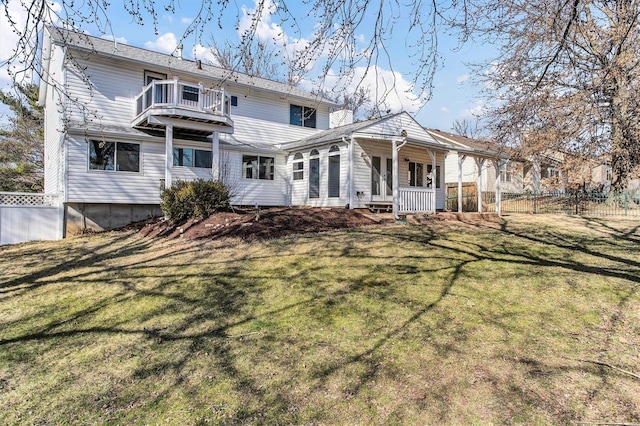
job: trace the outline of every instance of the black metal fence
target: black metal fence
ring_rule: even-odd
[[[515,213],[546,214],[556,214],[560,213],[590,216],[625,216],[640,217],[640,191],[627,191],[620,193],[609,193],[577,191],[573,192],[552,192],[536,194],[530,193],[502,193],[501,202],[502,214]],[[485,211],[495,211],[495,192],[483,193],[483,206]]]

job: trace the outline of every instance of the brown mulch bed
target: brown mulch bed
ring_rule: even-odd
[[[128,228],[144,236],[151,237],[198,239],[215,239],[224,237],[239,238],[247,241],[251,241],[278,238],[294,234],[316,233],[375,224],[375,221],[356,211],[347,209],[327,208],[305,208],[301,209],[287,208],[266,208],[258,210],[251,209],[217,213],[204,220],[191,220],[183,224],[176,225],[175,223],[161,219],[154,219],[133,225]]]

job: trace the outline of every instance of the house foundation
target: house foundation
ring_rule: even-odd
[[[125,226],[132,223],[145,220],[163,215],[159,205],[106,204],[76,203],[67,203],[65,206],[65,235],[75,235],[90,232],[96,232],[113,229]]]

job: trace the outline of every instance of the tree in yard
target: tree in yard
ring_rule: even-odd
[[[38,89],[36,85],[30,84],[28,85],[16,85],[17,94],[10,94],[0,91],[0,102],[8,106],[13,113],[6,128],[0,129],[0,191],[23,192],[37,192],[43,190],[43,144],[44,140],[43,119],[43,108],[37,105]]]
[[[539,1],[510,0],[499,5],[477,2],[475,12],[469,15],[482,17],[464,24],[488,41],[499,45],[499,56],[483,66],[475,77],[487,86],[486,94],[493,100],[493,108],[487,115],[487,125],[497,141],[507,144],[517,144],[530,153],[552,150],[583,158],[610,160],[613,173],[612,189],[622,190],[640,164],[640,117],[640,1],[551,0]]]

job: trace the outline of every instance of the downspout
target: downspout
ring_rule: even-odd
[[[398,155],[399,151],[407,142],[406,131],[402,130],[402,142],[400,145],[396,145],[397,142],[396,139],[392,139],[392,150],[393,182],[393,212],[395,220],[399,220],[399,166]]]
[[[353,135],[350,140],[351,141],[347,141],[346,136],[342,135],[342,142],[348,144],[349,149],[348,152],[348,177],[349,181],[348,207],[349,209],[353,209],[353,166],[354,158],[353,160],[354,152],[354,142]]]

